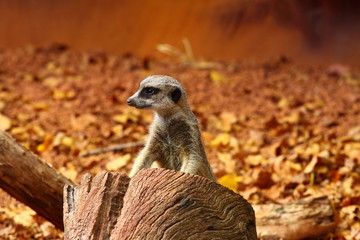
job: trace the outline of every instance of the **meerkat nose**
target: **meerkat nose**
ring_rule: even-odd
[[[129,106],[133,106],[134,104],[131,98],[129,98],[127,99],[127,103]]]

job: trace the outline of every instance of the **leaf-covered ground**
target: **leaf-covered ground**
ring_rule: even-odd
[[[338,215],[338,228],[325,238],[360,239],[360,70],[342,65],[312,66],[301,65],[283,57],[263,62],[252,60],[239,62],[215,63],[168,60],[159,61],[151,58],[139,59],[130,55],[121,55],[99,52],[74,52],[62,46],[51,46],[40,48],[31,47],[9,50],[0,50],[0,129],[6,130],[21,143],[71,179],[78,181],[84,173],[95,174],[102,170],[129,172],[133,161],[140,148],[128,148],[120,152],[111,152],[85,157],[81,154],[94,149],[116,144],[141,141],[146,135],[148,126],[152,120],[152,112],[140,111],[126,106],[126,100],[137,88],[139,82],[148,75],[157,74],[171,75],[181,81],[187,91],[190,104],[201,124],[204,143],[209,160],[220,183],[240,193],[253,204],[264,203],[284,203],[308,196],[326,195],[330,197]],[[0,239],[61,239],[61,233],[26,207],[0,191]]]

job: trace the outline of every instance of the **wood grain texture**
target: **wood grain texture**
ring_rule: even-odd
[[[101,172],[92,179],[89,175],[84,175],[82,179],[81,186],[75,187],[69,185],[64,188],[64,206],[65,240],[78,239],[109,239],[112,230],[122,209],[124,196],[130,180],[128,176],[121,173]]]
[[[72,181],[68,179],[44,161],[30,151],[26,149],[15,141],[10,135],[0,130],[0,187],[10,194],[12,196],[30,207],[40,215],[55,225],[58,229],[63,229],[63,220],[62,215],[63,197],[62,199],[63,188],[65,184],[71,185],[75,185]]]
[[[335,213],[332,207],[332,204],[327,196],[323,196],[321,197],[310,197],[286,204],[278,204],[256,205],[253,206],[256,213],[257,224],[257,228],[259,235],[265,238],[280,239],[299,239],[316,238],[333,231],[336,226],[335,217]]]
[[[124,205],[122,210],[110,239],[199,239],[257,239],[256,233],[254,212],[250,204],[238,194],[208,179],[195,175],[163,169],[144,169],[137,174],[131,181],[127,192],[124,198]]]

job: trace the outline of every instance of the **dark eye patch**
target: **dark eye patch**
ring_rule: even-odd
[[[181,90],[178,88],[175,89],[175,90],[171,92],[171,99],[172,99],[174,103],[178,103],[178,101],[179,101],[182,94],[181,95]]]
[[[140,93],[140,96],[143,97],[149,97],[156,94],[160,92],[160,89],[159,88],[151,87],[146,87],[142,89]]]

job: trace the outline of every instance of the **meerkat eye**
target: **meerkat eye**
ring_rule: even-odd
[[[141,92],[142,95],[147,96],[154,95],[158,93],[159,91],[160,93],[160,89],[159,88],[149,87],[145,87]]]
[[[155,89],[151,87],[149,88],[145,88],[145,91],[143,91],[147,94],[154,94],[155,93]]]

